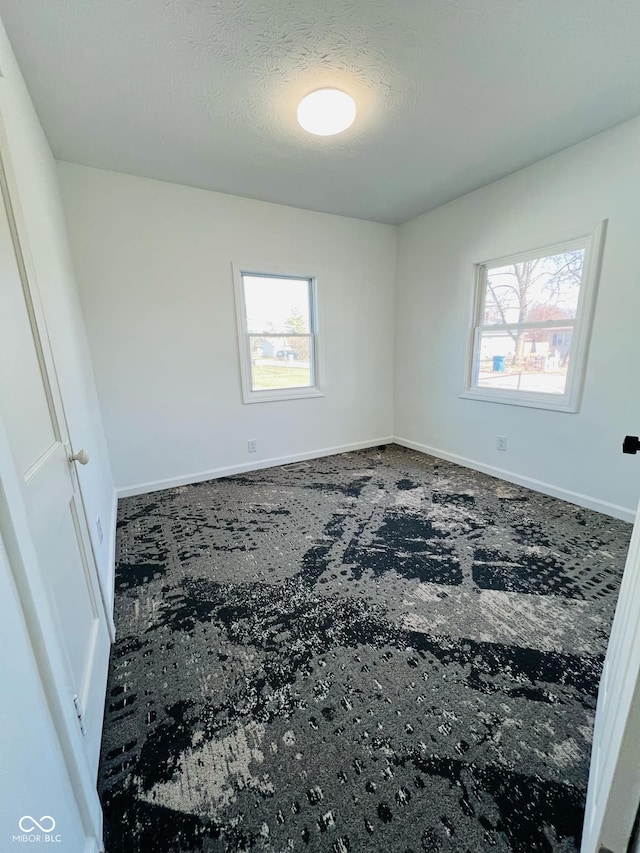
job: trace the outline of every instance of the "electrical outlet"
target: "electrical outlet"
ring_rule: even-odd
[[[247,444],[248,446],[248,452],[251,453],[256,453],[257,451],[257,442],[254,438],[254,440],[248,440]]]
[[[498,451],[507,451],[507,436],[497,436],[496,446]]]
[[[99,543],[102,544],[103,542],[103,531],[100,517],[98,516],[96,519],[96,526]]]

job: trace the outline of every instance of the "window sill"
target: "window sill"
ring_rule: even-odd
[[[578,413],[578,401],[568,399],[566,395],[559,396],[533,392],[520,392],[516,393],[507,391],[503,394],[497,391],[485,391],[481,389],[469,389],[459,395],[460,399],[476,400],[486,402],[549,410],[567,413]]]
[[[324,397],[325,395],[319,388],[300,388],[298,389],[268,390],[262,391],[246,391],[243,396],[243,402],[246,404],[260,403]]]

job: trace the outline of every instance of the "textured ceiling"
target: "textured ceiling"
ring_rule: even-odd
[[[225,0],[0,0],[1,14],[55,155],[60,159],[349,216],[398,223],[640,113],[640,2],[629,0]],[[297,101],[312,89],[333,84],[354,95],[360,110],[353,128],[337,138],[308,137],[295,123]]]

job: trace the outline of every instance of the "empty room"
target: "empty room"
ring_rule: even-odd
[[[0,852],[54,846],[63,853],[213,853],[217,851],[639,853],[640,843],[640,525],[634,526],[640,494],[640,252],[640,6],[630,0],[429,0],[399,3],[184,0],[0,0]]]

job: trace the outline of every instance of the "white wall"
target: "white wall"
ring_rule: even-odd
[[[388,439],[392,434],[393,327],[396,231],[395,227],[323,214],[63,163],[59,170],[68,225],[116,484],[121,490],[137,491],[192,480],[241,465],[254,468],[264,462]],[[320,338],[324,398],[243,405],[241,394],[232,273],[232,261],[276,272],[306,273],[318,276]],[[257,439],[258,453],[248,456],[247,439]]]
[[[282,459],[396,437],[410,444],[625,518],[633,515],[640,490],[639,464],[619,452],[623,435],[640,431],[640,401],[637,394],[637,319],[640,315],[639,261],[634,228],[640,182],[640,124],[636,119],[455,201],[397,229],[63,163],[58,169],[116,484],[125,494]],[[458,399],[463,388],[474,263],[537,245],[578,224],[608,218],[609,222],[585,388],[580,413],[570,414]],[[326,398],[244,406],[241,401],[231,269],[231,261],[318,275]],[[391,417],[394,306],[395,310],[395,427]],[[496,451],[496,435],[508,436],[508,452]],[[248,456],[247,439],[258,439],[258,454]],[[394,263],[396,232],[398,236],[397,272]]]
[[[28,241],[50,337],[70,435],[74,450],[84,447],[90,452],[91,461],[86,467],[77,466],[93,544],[100,573],[108,591],[113,589],[113,547],[115,524],[114,489],[85,330],[71,263],[55,163],[4,30],[0,23],[0,110],[18,190],[16,199],[22,210],[26,233],[20,235],[23,246]],[[95,520],[100,516],[104,534],[103,543],[98,542]]]
[[[620,453],[623,435],[640,433],[639,350],[640,298],[639,206],[640,190],[640,120],[635,119],[405,224],[399,228],[396,336],[395,434],[409,443],[485,470],[501,469],[506,478],[521,482],[539,481],[547,491],[629,518],[634,514],[640,492],[640,460]],[[571,414],[459,399],[464,382],[473,282],[473,263],[532,248],[569,227],[602,219],[609,221],[582,407],[579,413]],[[508,452],[496,451],[496,435],[508,436]]]

